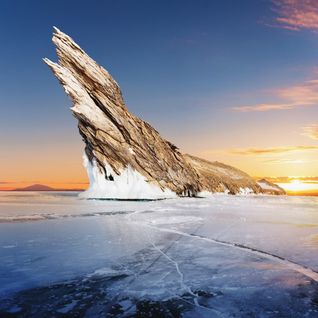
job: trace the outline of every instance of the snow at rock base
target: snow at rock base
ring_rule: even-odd
[[[84,154],[83,162],[88,174],[90,184],[88,189],[84,192],[80,194],[80,197],[85,198],[123,199],[130,199],[134,200],[143,199],[158,199],[173,198],[177,197],[175,193],[168,189],[162,190],[157,186],[146,181],[144,177],[141,174],[134,170],[129,166],[119,175],[115,174],[110,166],[105,162],[104,167],[107,175],[102,174],[94,162],[90,162]]]

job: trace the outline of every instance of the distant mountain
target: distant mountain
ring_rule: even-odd
[[[8,190],[11,191],[83,191],[83,189],[73,188],[68,189],[58,188],[53,188],[46,185],[38,184],[34,184],[29,186],[21,188],[17,188],[13,190]]]
[[[55,189],[45,185],[39,184],[35,184],[22,188],[18,188],[13,191],[54,191]]]

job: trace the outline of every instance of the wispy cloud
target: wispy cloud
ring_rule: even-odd
[[[318,80],[314,79],[313,80],[309,80],[302,84],[292,86],[279,89],[272,90],[268,93],[272,96],[283,101],[276,103],[263,103],[251,105],[245,105],[231,108],[233,110],[239,112],[263,112],[273,110],[289,110],[298,107],[310,106],[318,104]]]
[[[282,104],[276,103],[278,104],[272,103],[267,103],[269,104],[264,103],[260,103],[262,104],[249,105],[234,107],[232,109],[233,111],[242,112],[263,112],[273,110],[286,110],[295,108],[297,106],[293,104]]]
[[[207,156],[219,154],[229,154],[237,156],[262,156],[269,161],[266,162],[280,160],[280,158],[274,158],[270,155],[277,155],[294,152],[314,151],[318,151],[318,146],[304,145],[300,145],[298,146],[283,146],[279,147],[257,148],[243,148],[221,149],[207,149],[198,154],[202,156]],[[299,160],[297,163],[301,163]],[[281,160],[285,160],[284,158]]]
[[[272,0],[273,5],[272,9],[277,15],[274,20],[275,26],[276,26],[290,30],[298,31],[302,29],[307,29],[317,31],[318,29],[318,0]]]
[[[312,139],[317,140],[318,140],[318,124],[313,124],[315,125],[312,125],[304,127],[303,128],[304,133],[302,134]]]
[[[269,96],[278,102],[260,103],[249,105],[243,105],[231,108],[233,111],[240,112],[263,112],[277,110],[289,110],[300,107],[312,106],[318,104],[318,79],[312,79],[298,85],[272,90],[269,92]],[[318,0],[272,0],[272,9],[276,14],[274,26],[294,30],[308,29],[318,31]]]
[[[301,151],[318,150],[318,146],[286,146],[282,147],[262,148],[255,148],[235,149],[230,149],[228,152],[234,155],[261,155],[274,154],[278,154],[296,151]]]
[[[307,160],[307,161],[300,159],[284,159],[281,158],[277,159],[271,159],[263,160],[264,163],[269,164],[301,164],[309,163],[310,161]]]
[[[288,183],[293,181],[296,180],[302,181],[302,182],[310,184],[318,184],[318,176],[295,176],[285,177],[281,177],[277,176],[279,177],[266,177],[266,179],[272,182],[277,183]],[[255,177],[258,178],[259,180],[259,177]]]

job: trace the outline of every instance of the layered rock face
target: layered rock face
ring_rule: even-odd
[[[147,199],[176,196],[194,196],[203,191],[214,192],[227,190],[233,193],[239,193],[243,188],[247,188],[256,193],[262,192],[261,187],[246,174],[228,166],[213,163],[181,153],[176,146],[163,138],[151,125],[130,113],[125,105],[119,85],[104,68],[99,65],[84,52],[70,37],[55,28],[53,39],[58,57],[58,63],[54,63],[48,59],[44,59],[64,88],[65,92],[69,95],[73,103],[72,111],[78,122],[79,131],[85,143],[85,156],[84,161],[87,168],[90,180],[90,187],[86,194],[90,197],[97,197],[131,199]]]
[[[203,191],[214,192],[223,192],[231,194],[237,194],[258,193],[262,192],[258,184],[249,175],[242,171],[238,169],[222,163],[218,162],[211,162],[188,154],[184,154],[186,160],[195,168],[199,175],[201,184],[203,184]]]
[[[262,192],[267,194],[276,195],[282,195],[286,194],[285,190],[277,185],[277,184],[272,183],[265,179],[260,179],[262,180],[258,180],[257,183],[262,189]]]

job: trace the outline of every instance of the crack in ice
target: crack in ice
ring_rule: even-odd
[[[191,288],[187,285],[185,284],[184,279],[184,275],[182,271],[180,269],[178,262],[177,262],[168,255],[157,246],[155,244],[151,239],[149,235],[148,233],[149,242],[154,248],[156,250],[169,261],[175,266],[177,272],[180,277],[180,283],[181,289],[183,289],[189,293],[190,295],[194,297],[193,300],[195,306],[203,309],[211,311],[221,317],[221,313],[218,311],[214,309],[203,306],[199,304],[198,299],[198,294],[194,293]],[[184,301],[193,305],[192,303],[184,299],[180,296],[176,295],[179,299],[179,297]]]
[[[184,275],[181,271],[178,263],[170,257],[163,251],[158,247],[155,244],[150,238],[149,234],[148,236],[150,244],[154,247],[155,251],[156,250],[167,259],[175,266],[177,272],[180,277],[180,287],[186,290],[193,296],[197,297],[197,295],[192,292],[191,288],[184,283]]]
[[[266,258],[272,260],[276,261],[295,271],[304,275],[317,282],[318,282],[318,273],[312,269],[304,265],[302,265],[278,255],[273,254],[269,252],[264,251],[238,243],[234,243],[216,239],[206,237],[195,234],[191,234],[184,232],[176,230],[169,229],[156,227],[145,223],[142,223],[148,227],[162,232],[178,234],[183,236],[197,239],[229,247],[234,248]]]

